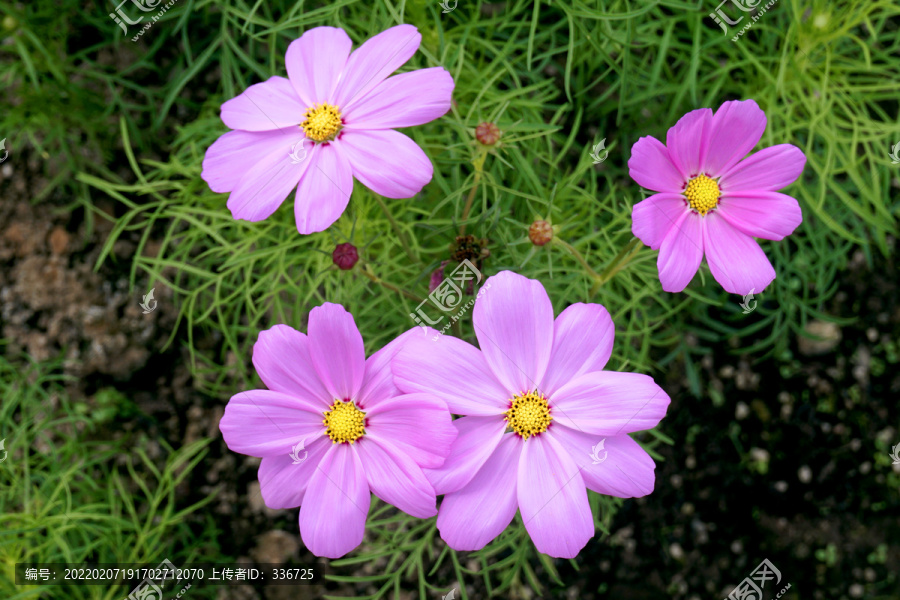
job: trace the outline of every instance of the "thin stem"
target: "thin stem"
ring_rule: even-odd
[[[419,259],[414,255],[409,245],[403,232],[391,214],[380,196],[375,194],[376,199],[381,208],[391,225],[406,254],[413,263],[420,263]]]
[[[610,280],[613,276],[625,267],[630,262],[633,249],[640,244],[640,240],[635,237],[626,244],[597,279],[590,292],[590,296],[594,295],[600,287]]]
[[[580,253],[571,245],[558,237],[553,237],[552,242],[553,244],[561,246],[569,252],[582,266],[587,272],[590,277],[595,280],[599,280],[602,277],[594,271]]]
[[[370,264],[365,264],[362,268],[357,270],[375,283],[390,290],[400,294],[417,302],[422,302],[423,299],[414,294],[378,277],[372,272]]]
[[[484,163],[487,155],[486,151],[482,149],[477,157],[472,161],[475,168],[475,174],[472,187],[467,197],[466,203],[463,210],[460,228],[460,236],[465,235],[466,224],[483,172]]]

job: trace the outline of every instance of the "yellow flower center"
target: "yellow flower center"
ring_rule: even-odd
[[[325,417],[323,423],[326,427],[326,433],[333,443],[353,443],[364,435],[365,413],[359,410],[352,401],[344,402],[336,399],[331,408],[323,413]]]
[[[304,114],[305,119],[300,126],[304,131],[307,137],[316,142],[323,142],[333,140],[343,125],[341,113],[338,107],[324,103],[321,103],[307,109]]]
[[[703,216],[710,210],[716,207],[721,193],[717,182],[705,175],[699,175],[689,182],[683,194],[687,199],[691,208]]]
[[[519,435],[525,440],[532,436],[546,431],[552,419],[547,401],[540,393],[530,392],[512,398],[510,409],[504,413],[510,429]]]

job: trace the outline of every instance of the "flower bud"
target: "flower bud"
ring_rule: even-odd
[[[359,260],[358,252],[355,246],[350,243],[344,243],[336,246],[332,254],[333,262],[338,267],[343,270],[351,270]]]
[[[483,122],[477,126],[475,132],[476,139],[482,144],[488,146],[492,146],[498,142],[501,136],[500,128],[496,124],[488,122]]]
[[[552,240],[553,236],[553,228],[547,221],[541,220],[536,220],[531,225],[528,232],[529,238],[534,245],[539,246],[544,246]]]

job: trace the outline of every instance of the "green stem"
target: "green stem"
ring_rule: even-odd
[[[590,291],[590,296],[594,295],[600,287],[610,280],[613,276],[621,270],[630,262],[632,253],[635,247],[640,244],[640,240],[635,237],[627,243],[601,274]]]
[[[413,254],[404,234],[379,195],[375,194],[376,199],[385,215],[389,221],[392,227],[406,254],[412,262],[417,264],[421,261]]]
[[[477,157],[472,161],[475,168],[475,173],[472,187],[468,195],[466,203],[462,214],[460,230],[460,236],[465,235],[466,223],[482,176],[484,163],[487,155],[486,151],[482,149]]]
[[[370,265],[366,264],[361,266],[358,272],[360,272],[375,283],[387,289],[400,294],[416,302],[422,302],[423,299],[412,293],[378,277],[372,271]]]
[[[558,237],[553,237],[552,243],[560,246],[567,250],[582,266],[587,272],[590,277],[595,280],[599,280],[601,276],[595,272],[580,253],[571,245]]]

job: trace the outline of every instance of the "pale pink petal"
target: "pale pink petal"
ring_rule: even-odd
[[[712,178],[716,178],[727,172],[731,167],[747,155],[760,140],[766,126],[766,116],[753,99],[742,101],[729,101],[722,104],[712,117],[707,136],[707,150],[702,170]]]
[[[526,529],[539,552],[558,558],[574,558],[594,535],[594,523],[584,482],[577,465],[564,448],[550,436],[537,435],[524,442],[517,473],[517,494],[519,507]]]
[[[291,145],[303,138],[303,133],[294,128],[284,130],[250,132],[237,130],[228,132],[219,137],[207,150],[202,165],[201,177],[209,184],[210,189],[218,194],[232,191],[238,184],[242,176],[260,159],[270,154],[276,149],[290,149]]]
[[[632,147],[632,154],[628,162],[629,173],[633,180],[644,188],[660,192],[679,193],[683,190],[687,180],[671,160],[668,150],[659,140],[650,136],[646,136],[639,139]]]
[[[795,198],[781,193],[760,191],[756,192],[750,191],[724,195],[720,200],[717,210],[718,214],[734,227],[749,236],[773,240],[780,240],[793,232],[802,223],[802,214],[799,204]]]
[[[669,396],[647,375],[624,372],[600,371],[585,374],[559,389],[550,400],[552,420],[551,428],[557,424],[593,435],[612,436],[650,429],[656,426],[665,414],[670,402]]]
[[[300,98],[287,78],[274,76],[264,82],[252,85],[239,95],[223,103],[221,107],[221,120],[231,129],[250,131],[267,131],[283,129],[291,129],[299,131],[299,124],[304,120],[305,104]]]
[[[479,550],[496,537],[509,525],[515,515],[518,506],[517,493],[517,470],[522,444],[512,436],[507,436],[496,448],[487,460],[464,488],[445,497],[442,502],[437,521],[437,527],[443,540],[454,550]]]
[[[603,370],[612,352],[614,336],[614,325],[608,312],[602,305],[577,303],[566,308],[555,320],[552,353],[546,372],[540,387],[545,396],[550,397],[562,386],[583,373]]]
[[[425,124],[442,116],[450,110],[452,93],[454,86],[453,77],[442,67],[432,67],[392,76],[382,82],[369,93],[363,101],[357,103],[343,114],[345,126],[349,129],[371,130],[399,128]]]
[[[226,204],[235,219],[242,219],[254,222],[266,219],[281,205],[300,180],[310,164],[306,161],[294,165],[290,158],[291,145],[286,144],[282,147],[275,146],[268,148],[269,154],[264,156],[243,173],[237,185],[231,193]],[[302,143],[303,135],[298,129],[295,143]]]
[[[286,67],[290,82],[305,106],[310,107],[317,103],[332,103],[334,89],[344,68],[352,47],[352,41],[343,29],[332,27],[320,26],[309,30],[289,45],[285,59]]]
[[[772,191],[777,191],[793,183],[801,174],[806,162],[806,157],[800,149],[790,144],[782,144],[765,148],[748,157],[723,174],[720,181],[720,188],[723,193],[731,195],[739,192]]]
[[[412,516],[420,518],[428,518],[437,514],[435,493],[420,467],[416,464],[401,451],[384,440],[376,440],[367,436],[356,444],[371,491],[383,501],[396,507]]]
[[[303,449],[298,449],[294,455],[296,459],[290,453],[274,456],[263,457],[258,472],[261,495],[267,507],[274,509],[296,508],[301,505],[309,482],[325,453],[332,446],[332,442],[326,435],[320,435],[308,443],[304,443]]]
[[[350,110],[355,104],[365,98],[366,94],[404,64],[417,51],[422,37],[413,25],[402,24],[386,30],[369,39],[350,55],[334,95],[336,104],[343,110]]]
[[[445,403],[431,394],[416,393],[399,396],[379,403],[366,411],[366,435],[379,442],[383,441],[404,453],[421,467],[433,468],[441,466],[450,452],[451,447],[458,434]]]
[[[702,172],[701,167],[703,163],[707,149],[707,136],[714,113],[708,108],[703,108],[686,113],[667,133],[666,144],[670,158],[685,179],[693,178]]]
[[[351,444],[333,444],[319,464],[309,483],[299,514],[300,533],[304,545],[315,555],[334,559],[342,556],[357,547],[363,539],[366,519],[371,499],[370,490],[356,449]]]
[[[219,427],[228,446],[232,451],[258,457],[285,455],[290,453],[295,444],[307,438],[324,433],[323,414],[317,401],[308,400],[269,390],[251,390],[234,395],[226,406]]]
[[[307,336],[286,325],[278,325],[261,332],[253,348],[252,358],[254,366],[261,379],[270,390],[281,392],[319,403],[319,410],[324,411],[333,403],[333,399],[320,380],[310,358]]]
[[[765,254],[754,239],[731,226],[725,219],[713,211],[704,219],[704,246],[706,253],[707,262],[714,277],[727,292],[742,295],[762,292],[775,278],[776,274]]]
[[[504,436],[506,422],[500,415],[491,417],[463,417],[453,421],[453,426],[458,432],[458,436],[450,448],[450,452],[442,466],[432,469],[426,469],[425,473],[438,495],[457,491],[467,484],[491,455]]]
[[[443,400],[453,414],[485,416],[500,414],[508,409],[511,396],[497,381],[490,369],[481,351],[466,342],[450,336],[441,336],[436,342],[433,338],[434,330],[430,330],[424,338],[417,333],[406,341],[403,347],[395,356],[391,364],[395,385],[406,393],[421,392],[433,394]]]
[[[387,130],[370,131],[344,130],[338,141],[339,148],[347,156],[352,168],[354,177],[365,186],[380,195],[391,198],[411,198],[421,191],[426,184],[431,181],[433,174],[433,165],[423,151],[412,139],[397,131]]]
[[[634,205],[632,211],[632,233],[645,244],[655,250],[659,249],[665,237],[689,209],[684,196],[679,193],[657,193]]]
[[[295,217],[298,233],[307,234],[323,231],[336,221],[347,207],[353,188],[352,170],[348,159],[335,143],[318,145],[315,152],[308,156],[309,167],[300,181],[297,190],[295,204]]]
[[[358,395],[357,405],[361,408],[373,407],[382,401],[404,394],[394,383],[390,363],[406,342],[415,336],[420,336],[422,331],[418,328],[412,328],[399,336],[368,358],[365,364],[365,375],[362,387]]]
[[[553,307],[543,286],[539,281],[526,278],[510,271],[503,271],[487,280],[473,310],[473,322],[479,345],[493,373],[511,396],[539,388],[549,360],[553,337],[554,318]]]
[[[653,491],[655,483],[655,463],[646,451],[627,435],[604,437],[580,432],[564,427],[551,427],[547,432],[564,447],[579,467],[587,488],[601,494],[625,498],[641,497],[649,494]]]
[[[351,314],[340,305],[331,303],[326,303],[310,311],[308,329],[309,350],[311,361],[325,388],[333,398],[345,401],[355,399],[362,383],[365,371],[365,351],[362,337]]]
[[[699,268],[703,257],[702,216],[689,210],[676,224],[662,242],[657,261],[660,281],[664,291],[671,292],[681,292],[690,282]]]

